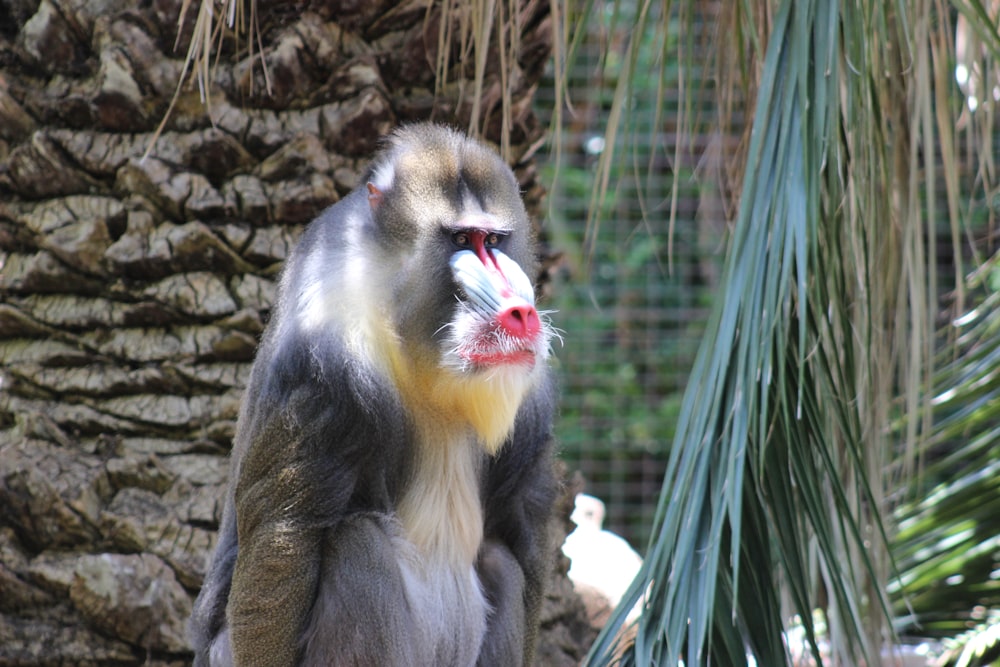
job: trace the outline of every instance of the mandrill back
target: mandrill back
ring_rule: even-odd
[[[284,267],[273,315],[257,354],[240,413],[219,540],[190,624],[197,665],[523,665],[531,662],[550,548],[545,535],[556,488],[552,467],[551,432],[555,395],[548,364],[552,331],[545,314],[534,307],[535,244],[513,173],[491,149],[449,129],[425,124],[403,127],[388,138],[358,189],[319,216],[306,231]]]

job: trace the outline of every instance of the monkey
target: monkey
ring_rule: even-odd
[[[239,412],[218,539],[188,627],[197,665],[517,666],[531,664],[551,547],[546,530],[559,484],[553,468],[553,423],[557,390],[549,361],[554,330],[547,312],[535,308],[536,243],[513,171],[487,144],[436,124],[406,124],[387,136],[357,188],[311,221],[283,266],[274,307],[255,356]]]

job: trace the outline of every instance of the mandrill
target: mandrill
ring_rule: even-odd
[[[551,428],[556,396],[547,362],[553,330],[534,304],[535,244],[513,172],[491,149],[450,129],[420,123],[390,135],[359,187],[312,222],[285,265],[273,314],[254,363],[240,413],[218,543],[190,624],[197,665],[449,666],[514,666],[530,664],[551,548],[545,536],[556,489],[551,457]]]

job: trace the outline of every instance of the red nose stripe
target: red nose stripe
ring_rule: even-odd
[[[511,306],[497,315],[497,321],[502,329],[508,334],[516,338],[522,339],[531,338],[538,334],[541,328],[539,317],[535,308],[529,304],[524,303]]]

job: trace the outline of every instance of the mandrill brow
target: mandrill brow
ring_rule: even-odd
[[[218,541],[189,625],[197,665],[514,666],[532,663],[544,582],[553,550],[546,537],[556,488],[552,462],[552,424],[556,395],[548,361],[554,329],[535,302],[536,245],[513,172],[490,147],[452,130],[429,124],[404,125],[387,138],[357,188],[310,224],[284,266],[271,319],[260,344],[241,405]]]

